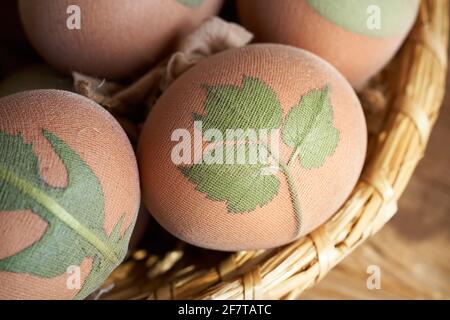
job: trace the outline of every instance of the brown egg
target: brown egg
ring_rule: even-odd
[[[238,0],[238,9],[241,22],[246,28],[255,33],[257,41],[288,44],[308,50],[320,56],[334,65],[349,81],[356,88],[362,87],[368,80],[382,69],[393,56],[399,48],[412,26],[418,11],[419,0],[285,0],[281,1],[265,0]]]
[[[100,285],[125,256],[140,202],[139,178],[135,156],[126,135],[115,120],[100,106],[84,97],[66,91],[50,90],[37,90],[18,93],[0,99],[0,299],[83,299]]]
[[[138,160],[140,168],[144,202],[157,221],[172,234],[189,243],[206,248],[228,251],[272,248],[288,243],[318,227],[337,211],[349,195],[358,179],[364,162],[367,138],[365,121],[360,104],[352,88],[337,70],[320,58],[303,50],[281,45],[252,45],[247,47],[229,50],[202,61],[174,82],[155,105],[143,129],[138,148]]]
[[[125,78],[141,72],[169,52],[179,38],[190,32],[206,18],[217,13],[221,5],[222,0],[107,0],[56,0],[36,1],[20,0],[20,13],[28,36],[39,53],[52,65],[64,72],[79,71],[90,75],[112,79]]]

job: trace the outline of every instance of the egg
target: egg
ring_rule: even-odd
[[[263,249],[276,247],[290,242],[314,230],[334,214],[349,196],[358,179],[364,163],[367,140],[366,124],[360,103],[353,89],[341,74],[326,61],[304,50],[282,45],[262,44],[228,50],[204,60],[181,76],[165,91],[152,110],[143,128],[138,147],[138,161],[140,169],[143,200],[149,211],[162,226],[178,238],[200,247],[224,251]]]
[[[133,150],[125,134],[116,121],[100,106],[86,98],[67,91],[51,90],[33,90],[0,98],[0,299],[83,299],[103,283],[110,273],[125,257],[131,233],[133,229],[140,203],[139,179],[136,160]]]
[[[368,80],[382,69],[398,50],[414,23],[418,10],[419,0],[288,0],[281,1],[262,0],[238,0],[238,9],[241,23],[247,28],[255,33],[257,41],[288,44],[302,48],[317,54],[331,63],[346,77],[353,86],[359,89],[365,85]]]
[[[198,26],[204,19],[217,13],[223,0],[95,0],[56,0],[36,1],[20,0],[19,5],[21,17],[25,30],[33,45],[46,61],[63,72],[79,71],[94,76],[115,79],[127,78],[143,71],[147,67],[155,63],[172,49],[177,41]]]
[[[73,91],[73,85],[71,79],[60,74],[46,65],[42,64],[37,64],[35,65],[31,65],[18,70],[0,82],[0,97],[1,97],[24,91],[36,89],[56,89]]]

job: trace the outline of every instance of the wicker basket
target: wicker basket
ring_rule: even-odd
[[[326,223],[309,235],[279,249],[226,254],[203,250],[178,242],[170,249],[157,252],[148,247],[137,251],[115,271],[97,294],[97,298],[108,299],[293,299],[322,279],[332,268],[384,225],[397,211],[397,201],[404,190],[417,164],[422,157],[433,125],[438,115],[444,94],[447,68],[447,50],[449,26],[449,2],[445,0],[423,0],[417,22],[407,41],[392,63],[361,94],[362,101],[366,104],[366,114],[369,126],[369,148],[364,172],[353,192],[341,209]],[[155,233],[160,237],[169,237],[158,229]],[[164,243],[160,238],[158,244]]]

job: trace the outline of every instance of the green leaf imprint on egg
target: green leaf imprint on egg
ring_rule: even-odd
[[[291,173],[293,160],[299,159],[301,166],[307,169],[320,168],[325,162],[327,157],[333,154],[339,142],[339,131],[333,127],[333,112],[331,103],[329,86],[319,89],[312,90],[301,97],[300,102],[292,108],[283,123],[282,108],[276,93],[264,82],[254,77],[244,76],[241,86],[229,85],[204,85],[207,95],[204,107],[205,115],[193,114],[193,120],[202,122],[203,134],[206,130],[213,129],[222,133],[223,141],[209,141],[209,148],[205,148],[203,157],[210,156],[220,147],[226,155],[231,149],[241,147],[247,156],[252,146],[256,145],[266,152],[278,166],[277,171],[281,172],[287,183],[297,224],[296,236],[301,232],[302,216],[295,178]],[[271,202],[279,192],[280,182],[276,172],[267,173],[263,171],[267,164],[250,163],[208,163],[204,162],[179,167],[182,173],[195,185],[197,190],[205,194],[210,200],[226,202],[228,211],[233,214],[250,212]],[[281,129],[284,143],[292,148],[291,159],[286,162],[276,157],[267,141],[253,140],[236,134],[231,141],[225,132],[230,129],[273,130]]]
[[[79,266],[86,257],[92,258],[92,268],[75,298],[83,299],[103,283],[112,271],[125,257],[128,242],[133,228],[132,223],[121,237],[121,231],[125,216],[124,214],[108,237],[103,227],[105,218],[104,203],[104,196],[100,182],[88,165],[63,141],[51,132],[43,130],[42,133],[62,162],[67,172],[68,182],[66,188],[56,188],[49,185],[42,179],[38,161],[31,144],[27,144],[20,136],[13,136],[0,131],[0,213],[8,211],[30,210],[47,222],[46,231],[40,239],[20,252],[0,260],[0,271],[24,273],[43,278],[51,278],[66,274],[69,266]]]
[[[324,163],[327,157],[333,154],[338,144],[340,133],[333,125],[333,112],[329,94],[330,90],[328,86],[320,90],[312,90],[302,97],[298,105],[293,107],[286,118],[283,129],[283,139],[285,143],[296,151],[292,156],[290,161],[299,158],[302,167],[309,169],[320,168]]]
[[[203,4],[204,0],[178,0],[176,1],[186,6],[194,8],[200,7]]]
[[[331,22],[349,31],[368,36],[376,36],[383,37],[398,36],[404,33],[410,27],[414,20],[417,9],[418,2],[414,0],[312,0],[306,0],[309,5],[319,14]]]

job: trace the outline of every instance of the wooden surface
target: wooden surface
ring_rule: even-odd
[[[305,299],[450,299],[450,78],[448,74],[446,97],[440,115],[433,132],[424,158],[419,165],[403,196],[400,200],[398,214],[372,239],[364,244],[333,270],[315,287],[305,292],[300,298]],[[379,266],[381,278],[381,289],[368,290],[366,282],[370,275],[366,269],[372,265]]]

